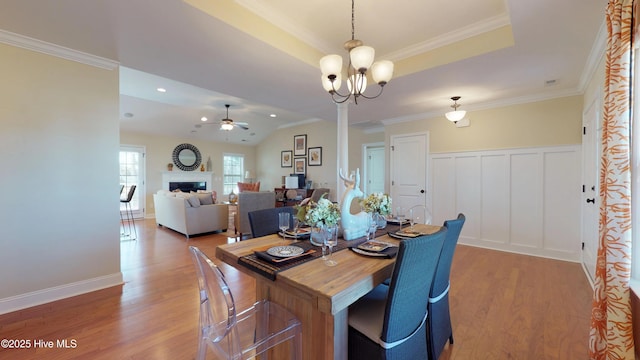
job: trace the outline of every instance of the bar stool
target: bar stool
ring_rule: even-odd
[[[125,234],[125,229],[124,220],[122,216],[122,212],[120,212],[121,221],[122,225],[121,239],[126,238],[129,240],[137,240],[137,232],[135,226],[135,222],[131,208],[130,203],[133,197],[137,185],[132,185],[129,190],[125,199],[120,198],[120,203],[125,203],[125,214],[129,232]],[[135,235],[131,238],[132,228]]]

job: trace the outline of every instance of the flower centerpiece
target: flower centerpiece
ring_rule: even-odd
[[[323,245],[317,241],[319,240],[314,241],[314,227],[316,232],[320,229],[325,229],[328,227],[338,226],[337,225],[341,217],[340,209],[338,205],[333,203],[323,196],[317,201],[319,202],[310,201],[303,205],[298,205],[294,206],[297,211],[296,218],[300,221],[312,227],[311,242],[315,245]]]
[[[366,213],[371,213],[373,218],[377,223],[379,228],[384,228],[386,225],[386,215],[391,214],[391,210],[392,200],[388,194],[378,193],[372,193],[367,196],[360,201],[361,206]]]

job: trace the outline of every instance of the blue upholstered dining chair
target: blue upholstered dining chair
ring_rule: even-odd
[[[212,261],[196,247],[190,245],[189,250],[196,269],[200,296],[199,341],[197,360],[205,359],[209,349],[213,350],[216,359],[225,359],[242,360],[252,358],[261,358],[261,354],[274,347],[289,342],[288,354],[281,354],[280,358],[297,359],[302,359],[302,326],[299,320],[287,310],[279,305],[266,300],[259,300],[247,309],[240,311],[236,307],[233,296],[226,282],[222,273]]]
[[[279,218],[278,214],[285,211],[291,215],[290,223],[293,227],[294,207],[275,207],[277,208],[262,209],[249,212],[248,215],[252,236],[254,238],[272,234],[276,234],[280,231],[279,226]]]
[[[448,230],[444,228],[436,233],[401,241],[389,286],[380,285],[349,307],[348,354],[349,360],[366,359],[427,359],[426,326],[428,297],[432,281],[447,231]]]
[[[450,315],[449,304],[450,271],[454,253],[462,227],[466,219],[462,213],[454,220],[448,220],[444,222],[444,227],[448,230],[445,239],[429,294],[427,328],[427,343],[429,355],[429,359],[438,359],[447,341],[453,345],[453,334]]]

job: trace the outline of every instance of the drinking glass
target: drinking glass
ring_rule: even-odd
[[[409,209],[409,217],[408,219],[410,223],[410,230],[412,231],[414,230],[414,226],[416,222],[417,214],[414,214],[414,209]]]
[[[370,228],[374,225],[372,224],[376,224],[375,220],[373,218],[373,214],[371,213],[367,213],[367,221],[366,223],[367,227],[366,240],[369,241],[371,233]]]
[[[405,213],[403,207],[399,206],[401,207],[397,207],[396,212],[396,217],[399,223],[400,228],[399,229],[400,232],[402,229],[402,225],[405,219]]]
[[[338,230],[338,226],[327,227],[327,236],[324,237],[325,244],[326,244],[329,250],[329,254],[327,259],[324,263],[328,266],[333,266],[337,265],[337,261],[332,259],[332,248],[338,244],[338,238],[337,240]]]
[[[289,227],[290,214],[286,212],[281,212],[278,214],[279,218],[279,227],[282,233],[284,239],[286,239],[286,232],[285,232]]]

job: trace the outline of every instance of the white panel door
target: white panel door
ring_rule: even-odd
[[[364,189],[365,195],[373,193],[384,193],[385,191],[384,187],[385,183],[385,151],[384,146],[377,146],[375,147],[367,147],[365,153],[366,169]]]
[[[418,205],[426,206],[426,196],[427,182],[426,165],[428,157],[427,154],[427,133],[404,135],[391,136],[391,195],[393,203],[394,213],[396,208],[401,206],[406,211],[411,207]]]
[[[582,171],[582,219],[581,236],[583,247],[582,256],[582,260],[592,281],[595,276],[595,269],[597,257],[598,243],[598,234],[599,190],[598,174],[599,170],[600,148],[598,139],[600,138],[600,126],[599,101],[594,100],[587,109],[583,115]]]

